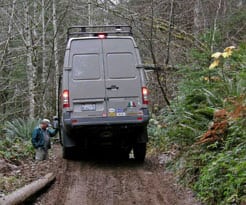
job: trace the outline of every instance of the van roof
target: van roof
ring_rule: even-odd
[[[73,26],[68,28],[67,33],[67,40],[71,38],[72,37],[90,37],[97,36],[100,34],[104,34],[108,36],[132,36],[132,27],[127,25],[99,25],[97,26]]]
[[[75,37],[69,38],[67,42],[66,49],[70,49],[71,47],[71,45],[72,41],[83,40],[100,40],[102,39],[96,36],[92,36],[90,37]],[[136,42],[134,40],[132,36],[115,36],[111,35],[113,36],[107,36],[106,39],[130,39],[132,42],[135,48],[137,48]]]

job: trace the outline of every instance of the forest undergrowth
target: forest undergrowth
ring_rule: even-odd
[[[151,148],[166,152],[170,150],[175,154],[172,161],[168,162],[168,167],[176,172],[181,182],[192,188],[197,194],[198,198],[206,204],[244,204],[246,201],[246,97],[246,44],[244,42],[236,48],[232,46],[226,48],[221,52],[217,52],[212,55],[212,62],[210,66],[205,64],[187,66],[180,71],[184,79],[179,86],[179,95],[171,102],[171,109],[167,107],[163,109],[150,121],[149,132],[151,140]]]

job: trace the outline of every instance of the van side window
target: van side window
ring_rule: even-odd
[[[132,53],[127,52],[125,53],[108,53],[107,56],[107,66],[109,78],[113,79],[126,78],[135,78],[137,74],[134,62],[136,62]]]
[[[73,75],[73,79],[76,80],[91,80],[100,79],[100,71],[99,58],[99,54],[78,54],[74,55],[73,56],[73,71],[72,69]]]

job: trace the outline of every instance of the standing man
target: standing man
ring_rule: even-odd
[[[51,137],[55,136],[58,131],[58,128],[54,129],[50,127],[50,122],[48,119],[44,119],[40,122],[39,126],[34,129],[32,135],[32,143],[36,151],[35,159],[41,161],[39,160],[43,160],[48,159],[48,149],[52,148],[51,147],[50,141],[50,137]]]

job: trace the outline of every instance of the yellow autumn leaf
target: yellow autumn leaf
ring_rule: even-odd
[[[230,50],[231,51],[237,47],[233,46],[228,46],[230,47],[226,47],[224,50],[224,52],[228,52]]]
[[[232,50],[235,49],[235,46],[230,46],[225,48],[223,53],[222,54],[223,57],[226,58],[227,58],[232,55]]]
[[[221,55],[225,58],[227,58],[232,55],[232,51],[230,50],[226,52],[221,53],[223,54]]]
[[[221,55],[222,57],[222,53],[221,52],[217,52],[215,53],[214,53],[210,56],[213,58],[218,59]]]
[[[218,66],[220,61],[219,60],[217,57],[213,62],[212,64],[211,62],[211,66],[210,64],[209,69],[213,69]]]

